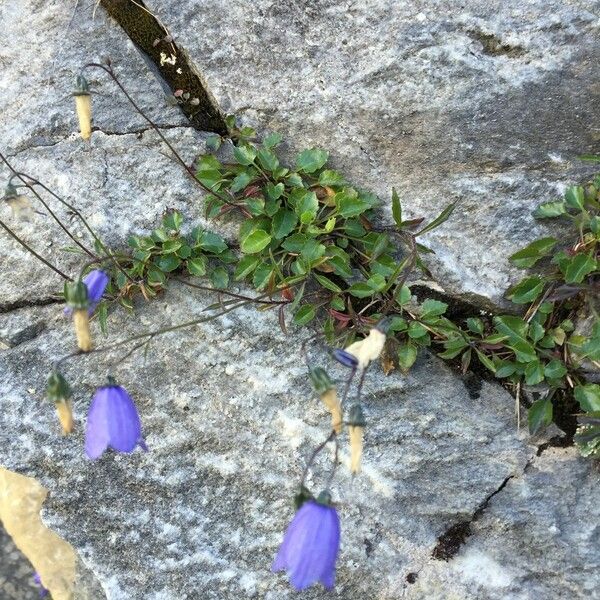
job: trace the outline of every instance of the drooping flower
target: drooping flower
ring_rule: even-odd
[[[72,391],[68,383],[62,374],[57,371],[52,371],[49,377],[47,385],[47,395],[49,400],[54,401],[59,420],[65,435],[71,433],[73,429],[73,420],[71,400]]]
[[[309,374],[315,389],[320,395],[321,400],[331,414],[332,429],[339,435],[342,429],[342,409],[340,401],[337,395],[336,389],[326,371],[319,367],[310,369]]]
[[[298,590],[302,590],[320,581],[328,590],[335,586],[335,568],[340,542],[340,521],[336,510],[330,503],[330,494],[322,491],[317,500],[310,499],[302,504],[287,529],[277,555],[272,566],[272,572],[286,570],[292,585]]]
[[[361,340],[356,341],[343,350],[334,351],[334,355],[338,361],[347,366],[355,367],[355,365],[364,370],[371,362],[379,357],[384,347],[386,339],[386,335],[390,322],[388,319],[384,319],[369,331],[368,336]],[[352,365],[348,355],[354,358],[356,362]]]
[[[81,74],[77,78],[77,82],[76,89],[73,93],[76,104],[76,110],[79,122],[80,132],[82,139],[87,140],[91,137],[91,96],[87,80]]]
[[[363,435],[366,422],[362,408],[359,404],[353,404],[348,411],[348,428],[350,440],[351,458],[351,471],[354,475],[360,471],[360,467],[363,448]]]
[[[96,391],[88,412],[85,440],[85,448],[87,456],[91,459],[95,459],[101,456],[108,447],[120,452],[130,453],[139,445],[143,450],[147,449],[142,437],[140,416],[132,399],[123,387],[116,384],[113,379],[109,378],[108,385],[100,388]]]
[[[72,314],[78,346],[83,352],[89,352],[92,347],[91,335],[89,325],[89,317],[100,300],[108,283],[109,279],[107,275],[101,270],[93,270],[81,280],[71,283],[65,283],[65,298],[67,302],[67,307],[64,311],[68,314]]]

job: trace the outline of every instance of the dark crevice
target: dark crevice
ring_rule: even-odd
[[[162,85],[168,87],[172,94],[179,98],[179,107],[188,118],[192,126],[199,130],[212,132],[227,136],[227,127],[222,113],[216,101],[210,92],[201,74],[193,64],[185,50],[177,45],[169,33],[142,0],[138,0],[134,3],[129,0],[100,0],[100,4],[114,20],[118,23],[138,49]]]
[[[448,561],[456,555],[468,537],[472,534],[471,525],[480,518],[485,511],[493,497],[502,491],[507,484],[515,475],[510,475],[504,479],[502,483],[495,491],[488,495],[473,514],[470,519],[454,524],[438,537],[438,542],[432,552],[432,557],[437,560],[441,560]]]
[[[12,302],[8,302],[0,304],[0,314],[6,314],[21,308],[40,307],[56,304],[63,303],[64,299],[62,296],[58,297],[53,296],[53,297],[26,299],[19,300]]]
[[[140,135],[149,131],[154,131],[154,127],[149,126],[136,129],[132,129],[124,131],[113,131],[97,127],[92,128],[93,131],[98,131],[108,136],[117,136],[136,135]],[[182,129],[188,129],[193,126],[186,124],[180,124],[178,125],[157,125],[158,130]]]

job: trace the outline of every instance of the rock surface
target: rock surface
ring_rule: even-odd
[[[188,0],[175,11],[168,0],[154,0],[153,8],[194,58],[223,108],[264,129],[279,131],[295,150],[317,145],[331,151],[332,162],[357,184],[377,192],[386,203],[389,220],[390,189],[395,185],[410,215],[434,217],[451,199],[460,201],[456,213],[431,241],[438,255],[430,262],[436,279],[450,291],[475,293],[498,301],[515,276],[505,258],[544,230],[533,222],[531,212],[539,202],[553,199],[567,182],[577,181],[594,170],[575,159],[580,154],[600,150],[598,79],[600,75],[599,0],[509,0],[501,2],[421,0],[417,1],[379,0],[276,3],[271,0],[220,2],[216,0]]]
[[[570,178],[584,174],[572,158],[595,144],[593,83],[598,77],[595,2],[506,2],[494,7],[471,0],[457,13],[452,3],[371,2],[358,8],[344,2],[280,4],[266,2],[223,4],[185,0],[176,10],[157,0],[152,7],[194,57],[224,108],[286,136],[293,147],[319,145],[331,149],[333,162],[358,182],[383,195],[396,184],[412,213],[433,215],[451,198],[462,199],[458,216],[435,236],[437,274],[451,290],[479,293],[497,301],[510,276],[504,257],[537,232],[528,213],[536,202],[549,198]],[[72,332],[55,297],[63,282],[2,234],[0,241],[0,465],[38,479],[51,492],[43,511],[44,522],[70,543],[101,585],[103,592],[85,592],[90,599],[137,600],[265,598],[271,600],[295,596],[282,575],[271,575],[269,566],[293,511],[290,502],[308,452],[325,436],[327,416],[309,388],[300,355],[301,335],[279,333],[276,315],[246,308],[213,322],[153,340],[146,359],[140,351],[123,361],[126,350],[69,361],[65,373],[75,387],[76,434],[64,439],[42,390],[54,359],[73,350]],[[343,466],[333,490],[342,516],[343,541],[335,593],[313,588],[306,598],[529,598],[590,597],[599,586],[597,565],[590,556],[597,541],[598,506],[592,502],[598,471],[570,450],[547,449],[540,457],[524,432],[515,432],[512,397],[497,385],[461,379],[435,358],[424,356],[408,377],[370,373],[366,386],[369,425],[363,475],[352,480]],[[0,4],[0,27],[10,27],[15,44],[0,50],[0,142],[20,170],[33,174],[74,202],[111,245],[123,245],[128,234],[152,230],[165,208],[180,208],[189,220],[201,221],[202,197],[163,150],[158,139],[100,76],[94,83],[104,95],[94,98],[96,129],[88,146],[77,138],[68,92],[80,65],[108,53],[136,97],[167,130],[188,164],[203,150],[204,135],[188,129],[178,112],[164,105],[162,91],[119,29],[98,12],[78,2],[74,22],[63,4],[30,0]],[[96,463],[84,458],[82,425],[91,395],[110,370],[138,402],[150,451],[127,456],[108,454]],[[133,316],[117,310],[109,318],[110,339],[194,317],[215,298],[175,284],[166,295],[150,305],[138,304]],[[60,249],[73,243],[44,215],[29,223],[11,223],[19,233],[71,275],[84,260]],[[457,555],[446,563],[430,557],[439,537],[456,523],[469,522],[493,494]],[[82,225],[74,225],[79,240],[87,240]],[[330,366],[321,347],[314,354]],[[319,473],[309,483],[319,491]]]

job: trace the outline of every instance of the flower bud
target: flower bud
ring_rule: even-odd
[[[351,455],[351,473],[359,473],[363,447],[363,434],[366,421],[360,404],[355,404],[350,407],[347,424],[349,429]]]
[[[48,399],[55,402],[58,417],[65,435],[71,433],[73,429],[73,422],[72,407],[70,399],[71,397],[71,389],[68,383],[59,371],[53,371],[49,376],[46,390]]]
[[[312,382],[315,389],[320,395],[321,400],[331,414],[332,422],[332,429],[339,435],[342,429],[342,408],[334,385],[324,369],[318,367],[310,369],[309,374]]]
[[[67,301],[67,305],[73,310],[73,320],[78,346],[83,352],[89,352],[92,347],[91,335],[89,325],[89,316],[88,312],[89,304],[87,287],[83,281],[80,280],[69,284],[65,283],[65,297]]]
[[[386,335],[376,327],[371,329],[367,337],[361,340],[355,342],[346,348],[343,352],[352,356],[357,360],[359,368],[364,369],[368,366],[370,362],[377,359],[381,353],[385,345]]]
[[[77,86],[73,94],[76,104],[76,110],[79,122],[80,132],[82,139],[87,140],[91,137],[91,95],[89,89],[89,85],[86,79],[81,74],[77,78]]]

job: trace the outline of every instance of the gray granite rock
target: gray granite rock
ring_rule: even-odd
[[[245,308],[212,322],[153,340],[145,362],[142,351],[123,361],[127,349],[68,362],[64,373],[75,386],[76,434],[67,438],[60,437],[53,407],[43,398],[45,381],[53,360],[72,349],[70,324],[58,319],[36,338],[0,353],[0,381],[7,410],[0,412],[1,461],[6,467],[39,479],[51,492],[44,511],[44,521],[73,545],[111,599],[285,597],[291,592],[283,577],[269,574],[270,564],[292,512],[291,501],[307,454],[327,433],[327,415],[308,385],[304,364],[298,360],[301,336],[278,333],[276,315]],[[509,475],[518,475],[534,452],[515,431],[512,398],[498,386],[483,383],[480,390],[469,388],[436,358],[425,356],[407,378],[396,373],[386,379],[378,369],[368,377],[366,392],[368,423],[363,475],[353,480],[347,472],[348,449],[342,448],[342,467],[332,491],[340,506],[344,534],[335,598],[391,597],[404,586],[406,576],[427,561],[439,535],[456,521],[466,519]],[[110,369],[134,397],[139,407],[150,452],[130,456],[109,454],[95,463],[84,458],[82,425],[92,392]],[[194,315],[212,301],[206,293],[197,294],[182,286],[174,286],[164,298],[137,309],[135,319],[118,310],[108,319],[113,340],[137,330],[179,322]],[[345,372],[335,367],[320,348],[313,353],[340,378]],[[322,482],[318,475],[308,481],[317,492]],[[327,597],[317,588],[306,594],[308,598]],[[27,309],[21,318],[36,320],[35,309]]]
[[[0,523],[0,596],[6,600],[39,600],[39,594],[33,579],[34,573],[32,566],[16,547]]]
[[[357,184],[376,191],[389,207],[390,189],[395,185],[410,215],[432,217],[451,200],[460,201],[454,217],[431,238],[437,255],[430,263],[437,280],[450,291],[475,293],[498,301],[515,275],[505,258],[545,230],[531,218],[531,211],[539,202],[554,198],[568,181],[579,180],[594,169],[577,161],[579,153],[598,151],[600,138],[597,122],[600,106],[595,86],[600,74],[598,0],[462,1],[335,0],[280,3],[269,0],[222,2],[215,0],[189,0],[174,9],[168,0],[154,0],[153,7],[198,64],[223,108],[260,128],[280,131],[295,150],[316,145],[330,150],[332,162]]]

